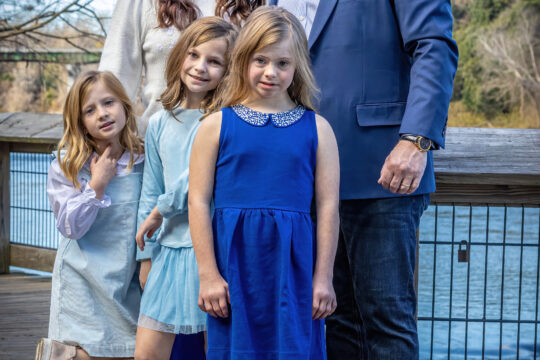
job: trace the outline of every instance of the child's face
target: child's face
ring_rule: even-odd
[[[103,81],[98,80],[91,88],[87,95],[82,107],[82,118],[84,127],[96,142],[100,145],[107,145],[119,140],[120,133],[126,124],[126,114],[123,106],[119,99],[108,90]]]
[[[207,92],[213,90],[217,87],[225,72],[225,56],[227,49],[227,41],[223,38],[219,38],[211,40],[189,49],[182,66],[181,75],[181,80],[187,88],[188,96],[191,94],[206,95]]]
[[[268,46],[254,53],[251,58],[248,69],[248,78],[250,87],[255,96],[262,98],[270,98],[282,96],[287,90],[291,84],[294,76],[296,66],[291,49],[291,40],[287,39],[278,43]]]

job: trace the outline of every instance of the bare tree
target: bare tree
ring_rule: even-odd
[[[0,0],[0,47],[7,48],[21,48],[31,50],[47,48],[49,44],[61,41],[66,43],[73,47],[86,52],[89,51],[89,41],[103,43],[106,34],[102,19],[91,6],[92,0]],[[66,28],[70,31],[59,31],[60,28]]]
[[[540,15],[533,9],[523,9],[514,28],[496,28],[478,37],[479,41],[485,80],[483,87],[484,92],[496,97],[496,100],[505,102],[509,105],[519,105],[521,116],[525,117],[525,110],[529,105],[533,108],[537,123],[540,127],[540,78],[539,67],[540,45]]]

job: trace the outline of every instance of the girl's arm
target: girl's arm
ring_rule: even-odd
[[[156,233],[161,224],[162,218],[156,208],[157,198],[165,192],[163,176],[163,169],[159,151],[160,119],[161,111],[151,116],[145,138],[145,161],[143,179],[138,210],[136,240],[138,245],[136,258],[138,261],[150,259],[159,251],[159,245],[156,240],[157,236]]]
[[[219,141],[221,125],[221,112],[211,115],[203,121],[196,136],[192,150],[189,173],[189,181],[188,210],[191,235],[199,271],[200,287],[198,305],[204,311],[215,317],[228,317],[228,304],[229,300],[228,285],[219,272],[215,258],[212,227],[210,215],[210,209],[213,190],[215,169],[219,148]]]
[[[336,296],[332,285],[333,267],[339,233],[339,160],[337,144],[334,134],[329,124],[323,117],[316,115],[316,121],[318,137],[318,142],[315,179],[316,211],[317,215],[317,254],[313,282],[313,307],[312,318],[317,319],[322,319],[333,313],[336,307]]]
[[[61,170],[57,158],[51,164],[48,171],[47,192],[50,204],[57,221],[57,228],[63,236],[75,240],[84,236],[87,232],[95,220],[99,209],[108,207],[111,203],[110,198],[103,193],[100,200],[97,196],[95,190],[86,182],[81,180],[81,189],[76,189],[71,181],[66,178]]]
[[[189,174],[189,170],[186,168],[184,172],[170,185],[170,189],[165,193],[159,196],[157,200],[157,209],[164,218],[168,218],[180,214],[187,212],[188,186]]]

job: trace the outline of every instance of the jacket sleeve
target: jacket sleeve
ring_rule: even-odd
[[[99,71],[109,71],[118,77],[131,101],[135,101],[142,77],[143,65],[142,35],[144,31],[143,26],[143,2],[148,0],[118,0],[115,7],[107,36],[102,53],[99,66]]]
[[[137,229],[141,226],[142,222],[146,219],[154,207],[156,206],[158,197],[164,193],[163,169],[158,147],[159,119],[160,114],[158,111],[150,120],[148,128],[145,137],[145,163],[143,177],[143,181],[139,204],[137,220]],[[136,260],[151,259],[159,252],[159,243],[156,241],[159,231],[156,232],[151,239],[145,238],[146,245],[143,251],[137,248]]]
[[[88,231],[95,220],[98,213],[99,209],[108,207],[111,203],[110,198],[105,194],[101,200],[96,198],[96,193],[85,181],[81,181],[81,189],[76,189],[71,181],[66,178],[61,170],[57,158],[51,164],[48,172],[47,187],[47,195],[56,220],[56,226],[62,235],[68,238],[76,240],[84,236]]]
[[[458,52],[456,43],[452,38],[453,19],[449,0],[394,0],[395,11],[405,50],[411,55],[412,63],[409,92],[407,101],[407,105],[400,130],[401,134],[407,133],[424,136],[434,141],[436,147],[444,147],[445,133],[449,102],[452,94],[454,76],[457,68]]]

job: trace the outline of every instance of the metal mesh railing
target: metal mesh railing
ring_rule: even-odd
[[[432,205],[426,211],[421,221],[420,232],[418,303],[418,323],[421,359],[523,359],[540,358],[539,308],[540,260],[540,211],[539,207],[467,206],[454,206]],[[11,243],[56,249],[60,235],[55,227],[55,221],[46,196],[47,171],[51,160],[51,154],[10,153],[11,227]],[[468,249],[468,262],[458,262],[461,241],[467,242],[460,250]]]
[[[495,359],[518,358],[528,359],[540,357],[538,326],[540,258],[540,208],[481,206],[440,206],[434,205],[427,210],[421,222],[420,237],[418,307],[418,324],[422,358],[449,359]],[[458,262],[460,254],[464,261],[468,256],[469,262]]]
[[[46,193],[47,173],[51,158],[51,154],[31,153],[10,153],[10,243],[56,249],[60,235],[56,229],[54,216],[50,208]]]

